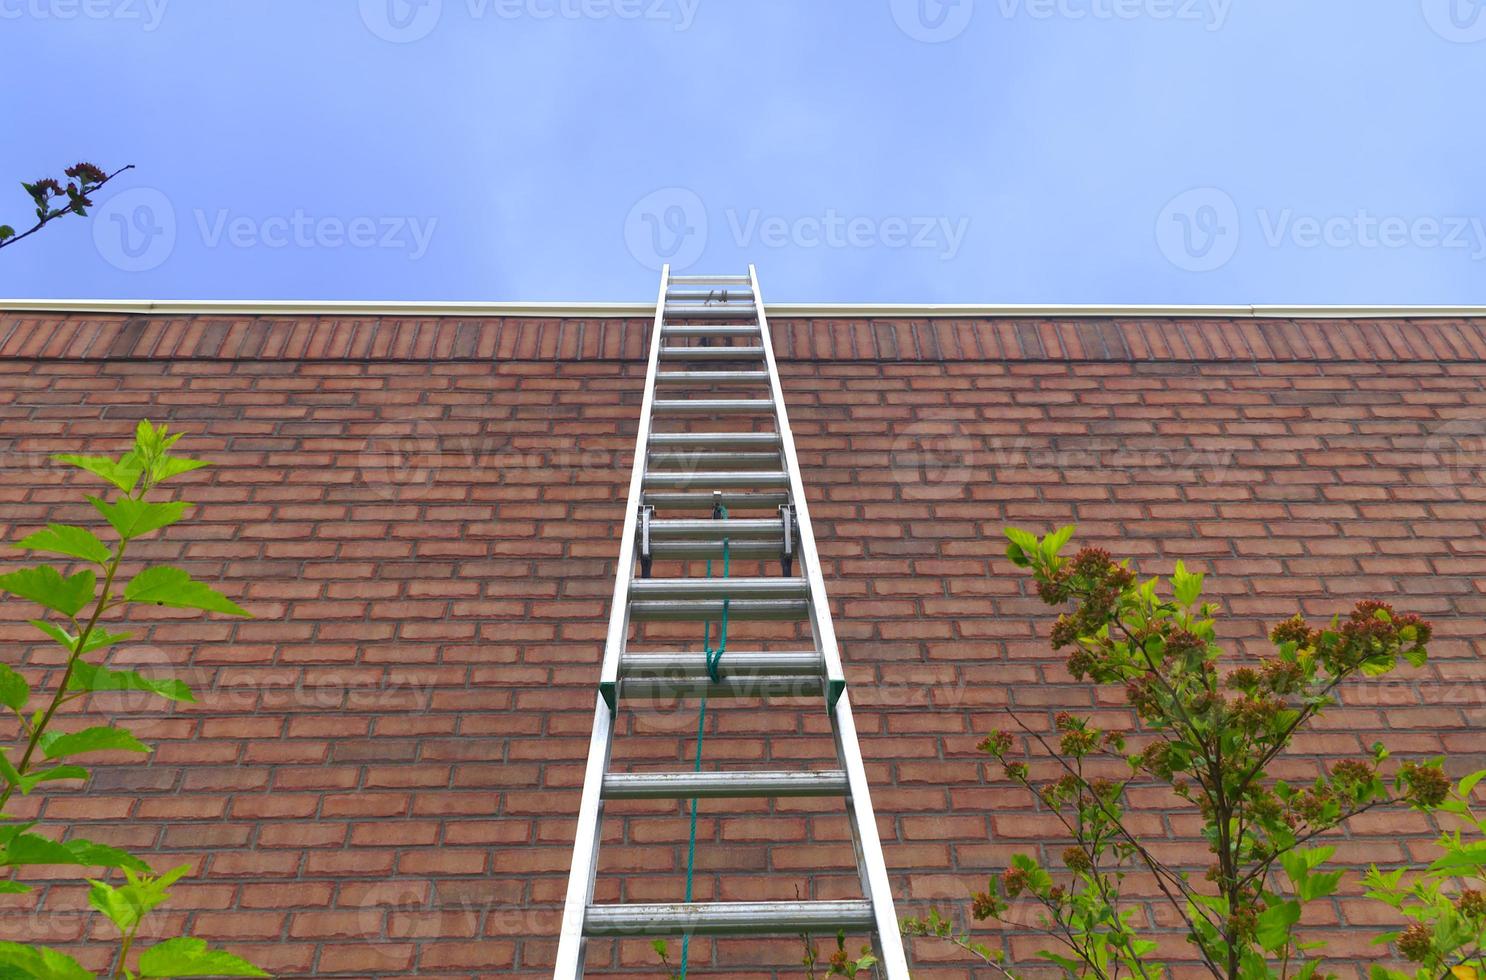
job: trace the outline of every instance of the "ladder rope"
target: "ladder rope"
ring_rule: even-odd
[[[711,647],[711,628],[709,622],[704,622],[703,647],[707,672],[713,683],[720,682],[720,661],[726,646],[730,597],[724,596],[720,623],[718,644],[715,650]],[[698,810],[698,799],[694,796],[691,801],[685,888],[685,903],[691,903],[693,898]],[[694,767],[694,772],[701,772],[707,708],[707,699],[704,693],[700,701]],[[679,980],[686,980],[688,973],[689,950],[691,934],[686,932],[683,936],[679,965]],[[729,540],[725,535],[722,541],[722,578],[730,578],[730,555]],[[715,516],[724,521],[728,518],[726,507],[719,504]],[[706,566],[707,577],[712,578],[712,561],[709,557]]]

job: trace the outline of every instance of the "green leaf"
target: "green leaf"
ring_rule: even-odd
[[[139,958],[139,976],[147,978],[190,977],[207,976],[238,976],[265,977],[269,974],[248,962],[224,951],[210,949],[205,941],[191,937],[183,936],[160,943],[145,951]]]
[[[154,680],[128,670],[114,670],[80,661],[75,664],[67,686],[69,690],[97,692],[133,690],[150,692],[172,701],[195,702],[190,688],[183,682],[175,679]]]
[[[132,539],[170,525],[180,520],[189,504],[182,501],[155,503],[125,497],[112,504],[100,498],[89,496],[88,499],[124,540]]]
[[[94,596],[96,576],[90,569],[65,578],[52,566],[42,565],[37,567],[22,569],[0,577],[0,589],[71,617],[75,616]]]
[[[1299,921],[1301,914],[1300,904],[1295,901],[1287,901],[1266,908],[1258,917],[1255,936],[1263,948],[1272,952],[1280,949],[1288,942],[1292,927]]]
[[[1039,547],[1039,541],[1034,534],[1015,527],[1007,527],[1004,531],[1006,537],[1025,551],[1035,553]]]
[[[117,887],[106,882],[90,879],[89,903],[109,918],[122,932],[127,933],[152,910],[169,898],[169,887],[191,870],[189,865],[181,865],[162,875],[156,876],[125,870],[127,884]]]
[[[1414,667],[1423,667],[1427,662],[1428,658],[1428,654],[1426,650],[1421,648],[1411,648],[1402,652],[1407,662]]]
[[[32,892],[32,886],[16,881],[11,880],[9,881],[0,881],[0,894],[22,894]]]
[[[154,482],[159,483],[178,475],[212,465],[210,462],[179,457],[167,457],[151,468],[151,475]]]
[[[37,785],[44,782],[75,779],[86,780],[89,774],[84,767],[73,765],[60,765],[46,769],[28,773],[20,776],[16,783],[24,794],[28,794]]]
[[[0,865],[18,866],[23,865],[72,865],[103,868],[117,868],[148,872],[148,865],[124,851],[114,847],[82,839],[59,842],[32,833],[19,833],[0,850]]]
[[[87,653],[127,639],[133,634],[129,633],[111,634],[96,626],[88,635],[79,653]],[[73,653],[77,643],[77,638],[64,629],[42,620],[30,620],[30,624],[48,635],[69,652]]]
[[[43,551],[71,556],[105,565],[112,556],[111,550],[89,530],[76,526],[52,523],[47,525],[46,530],[35,532],[15,544],[18,548]]]
[[[1190,573],[1185,569],[1184,563],[1178,560],[1172,577],[1173,593],[1177,601],[1184,607],[1194,605],[1200,597],[1204,578],[1202,573],[1195,574]]]
[[[74,856],[76,864],[91,867],[115,868],[138,872],[148,873],[150,869],[146,863],[118,848],[82,839],[66,841],[65,846]]]
[[[112,484],[124,493],[128,493],[133,490],[143,472],[143,466],[138,462],[132,452],[117,460],[109,457],[66,454],[53,455],[54,460],[80,468],[97,476]]]
[[[1460,780],[1457,791],[1461,797],[1468,798],[1475,787],[1483,778],[1486,778],[1486,770],[1483,770],[1470,774]]]
[[[227,598],[204,584],[191,578],[185,571],[169,566],[158,566],[144,570],[128,583],[124,591],[126,601],[153,603],[172,607],[198,609],[245,616],[251,615]]]
[[[0,241],[3,241],[15,235],[16,233],[13,227],[8,225],[0,225]]]
[[[1071,538],[1076,529],[1076,526],[1068,525],[1060,528],[1046,536],[1041,543],[1041,553],[1050,564],[1057,558],[1059,553]]]
[[[77,863],[76,856],[63,844],[35,834],[21,833],[9,842],[0,853],[0,865],[15,866],[45,864],[72,865]]]
[[[31,693],[29,685],[23,677],[7,665],[0,664],[0,703],[18,713],[22,712],[29,699]]]
[[[122,750],[148,753],[150,749],[126,729],[103,726],[95,726],[77,732],[67,733],[44,732],[38,741],[47,758],[59,758],[88,752]]]
[[[11,942],[0,942],[0,977],[35,978],[42,980],[94,980],[95,975],[85,969],[71,957],[47,947],[35,946]]]

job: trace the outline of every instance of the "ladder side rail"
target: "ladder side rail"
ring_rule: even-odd
[[[666,295],[669,283],[669,265],[663,265],[660,286],[651,335],[643,398],[640,412],[634,460],[624,520],[616,573],[616,581],[600,679],[600,691],[611,710],[615,709],[619,662],[626,643],[629,620],[630,585],[634,573],[636,536],[648,458],[665,313]]]
[[[801,567],[809,587],[810,615],[816,646],[825,660],[827,685],[832,701],[844,690],[845,680],[814,539],[795,446],[789,423],[770,332],[755,267],[750,263],[749,270],[771,394],[774,404],[774,416],[800,548]]]
[[[573,855],[554,970],[554,980],[583,980],[587,945],[584,929],[586,910],[592,903],[601,835],[603,807],[602,786],[611,755],[614,712],[600,694],[595,699],[595,713],[578,819],[575,831]]]
[[[799,467],[798,457],[790,427],[756,267],[750,263],[749,274],[775,408],[776,421],[800,540],[800,557],[810,588],[811,618],[817,646],[825,661],[829,689],[828,702],[839,758],[848,779],[848,809],[864,894],[873,907],[879,967],[887,980],[909,980],[907,962],[881,846],[858,736],[845,687],[845,680]]]
[[[601,834],[603,778],[608,769],[615,718],[619,663],[626,644],[629,621],[629,592],[635,564],[634,549],[646,467],[667,289],[669,284],[669,264],[663,267],[651,335],[646,375],[629,492],[624,519],[610,622],[606,642],[578,822],[575,830],[573,855],[554,971],[554,980],[582,980],[586,950],[584,919],[594,891]]]

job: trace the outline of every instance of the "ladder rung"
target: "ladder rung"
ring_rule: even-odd
[[[634,621],[719,621],[722,615],[723,599],[688,599],[684,600],[656,600],[634,601],[630,603],[630,618]],[[779,620],[800,621],[809,617],[809,601],[802,599],[732,599],[729,604],[729,616],[731,620]]]
[[[698,559],[721,558],[723,554],[723,543],[721,538],[712,540],[657,542],[651,544],[651,557],[655,559]],[[780,558],[782,551],[782,544],[758,541],[730,541],[727,550],[729,557],[737,559],[766,559]]]
[[[717,489],[761,487],[783,487],[788,485],[788,474],[780,471],[700,472],[654,472],[647,470],[644,479],[645,489]]]
[[[667,321],[674,319],[720,320],[751,319],[756,321],[757,311],[752,304],[735,306],[714,304],[672,305],[667,304],[664,314]]]
[[[776,446],[780,443],[777,432],[698,432],[656,433],[652,432],[649,441],[649,447],[683,447],[712,449],[768,445]]]
[[[669,509],[687,509],[710,510],[719,502],[730,510],[764,509],[771,510],[789,502],[789,495],[785,492],[723,492],[719,494],[675,492],[654,492],[648,491],[642,494],[642,503]]]
[[[761,333],[756,322],[747,323],[716,325],[667,325],[662,328],[662,337],[714,337],[741,336],[757,338]]]
[[[657,385],[728,385],[767,384],[769,375],[764,371],[737,371],[715,370],[713,371],[681,371],[657,372]]]
[[[824,674],[824,657],[817,651],[729,651],[725,652],[726,676],[769,675],[818,676]],[[662,653],[626,653],[620,658],[619,673],[622,678],[695,678],[707,676],[706,655],[700,652],[666,652]]]
[[[653,404],[653,413],[658,415],[695,414],[729,414],[772,413],[774,406],[773,400],[765,399],[656,399]]]
[[[809,581],[801,577],[740,577],[642,578],[634,580],[630,586],[630,595],[637,600],[675,599],[681,600],[731,597],[735,601],[742,599],[786,599],[807,597],[809,593]]]
[[[686,360],[734,360],[757,359],[763,357],[763,348],[759,346],[719,346],[711,347],[689,346],[663,346],[660,353],[663,359]]]
[[[670,285],[740,285],[751,286],[751,278],[746,275],[715,275],[691,274],[689,275],[671,275],[668,280]]]
[[[714,453],[682,452],[652,452],[649,457],[650,467],[658,469],[678,469],[689,470],[726,468],[731,469],[743,469],[772,467],[777,469],[781,461],[777,452],[752,452],[727,451]]]
[[[802,932],[864,932],[873,929],[874,918],[870,901],[849,901],[599,905],[590,905],[585,909],[584,934],[588,936],[661,936],[690,934],[711,936],[792,934]]]
[[[725,532],[730,539],[762,539],[778,545],[783,532],[782,520],[776,519],[746,519],[722,521],[712,520],[671,519],[667,520],[653,520],[650,525],[650,534],[652,541],[658,541],[693,538]]]
[[[846,773],[840,769],[810,772],[783,771],[676,773],[623,773],[605,775],[602,786],[602,796],[608,799],[668,799],[845,796],[848,789]]]
[[[718,302],[722,303],[735,302],[752,304],[753,298],[752,288],[739,288],[735,286],[710,289],[667,289],[666,302]],[[674,276],[671,283],[678,281]]]
[[[669,701],[678,698],[820,698],[825,692],[824,678],[819,677],[797,676],[730,675],[725,668],[716,682],[705,676],[697,678],[641,678],[620,680],[620,696],[627,700],[650,700]]]

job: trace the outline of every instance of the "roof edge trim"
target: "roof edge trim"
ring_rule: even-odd
[[[1165,304],[967,304],[785,303],[771,303],[768,310],[774,317],[926,319],[931,318],[1067,318],[1372,319],[1439,319],[1486,318],[1486,306],[1408,305],[1189,305]],[[272,300],[0,299],[0,313],[90,313],[124,315],[292,316],[505,317],[594,318],[647,317],[653,313],[653,304],[620,302],[471,302]]]

